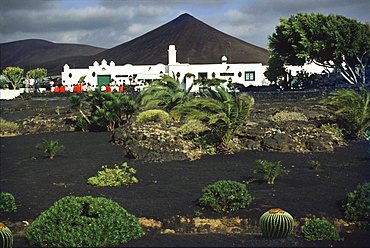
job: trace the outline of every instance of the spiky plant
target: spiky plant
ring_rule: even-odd
[[[244,123],[249,114],[250,110],[254,103],[254,99],[247,95],[243,95],[237,96],[236,94],[230,93],[223,87],[219,86],[214,90],[208,87],[208,93],[205,97],[195,98],[177,107],[174,111],[176,114],[186,115],[187,119],[196,119],[200,120],[210,128],[214,134],[218,136],[221,142],[224,147],[229,147],[232,139],[239,130],[239,129]]]
[[[352,89],[341,89],[335,92],[331,93],[329,97],[321,101],[325,106],[324,110],[334,115],[337,119],[340,125],[346,128],[347,132],[349,136],[354,136],[361,137],[364,132],[370,127],[370,91],[364,87],[360,87],[359,92]]]
[[[190,87],[185,91],[181,88],[179,82],[175,79],[167,75],[163,75],[160,80],[154,82],[148,87],[141,91],[138,98],[138,102],[143,105],[147,108],[158,106],[163,110],[169,113],[175,107],[193,98],[194,94],[191,91],[192,87]]]
[[[43,139],[43,144],[38,144],[37,143],[36,148],[43,151],[48,155],[50,159],[53,159],[56,154],[64,150],[65,147],[62,145],[58,145],[58,140],[52,140],[48,141],[45,139]]]
[[[274,238],[281,238],[285,237],[289,235],[293,229],[294,224],[294,220],[292,216],[287,212],[281,209],[271,209],[265,213],[260,217],[259,224],[261,230],[264,236]]]

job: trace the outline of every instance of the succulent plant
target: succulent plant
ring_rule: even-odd
[[[0,223],[0,248],[11,248],[13,245],[13,238],[12,233],[8,227],[7,227],[2,223]]]
[[[283,210],[279,209],[271,209],[265,213],[260,217],[259,224],[261,230],[264,236],[274,238],[280,238],[288,236],[291,232],[293,228],[294,224],[294,220],[292,216],[287,212]]]

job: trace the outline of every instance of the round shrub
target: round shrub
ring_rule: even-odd
[[[13,195],[9,193],[3,192],[1,192],[0,195],[0,212],[9,212],[17,209],[15,202],[15,199]]]
[[[358,185],[356,189],[352,192],[347,194],[347,198],[341,203],[343,203],[342,207],[344,211],[345,218],[352,222],[356,222],[360,228],[370,230],[370,182],[362,185]]]
[[[243,208],[247,207],[251,202],[252,198],[247,189],[245,184],[234,181],[228,180],[222,180],[216,182],[212,185],[210,185],[202,189],[203,197],[198,200],[199,204],[214,211],[234,211]]]
[[[136,122],[158,122],[165,123],[171,120],[171,116],[166,112],[162,110],[146,110],[148,111],[141,112],[137,117]]]
[[[13,238],[12,233],[8,227],[7,227],[2,223],[0,223],[0,247],[3,248],[11,248],[13,245]]]
[[[271,209],[265,213],[260,217],[259,224],[261,230],[264,236],[274,238],[281,238],[286,237],[290,234],[293,229],[294,224],[294,220],[292,216],[287,212],[280,209]]]
[[[308,221],[305,225],[302,232],[297,233],[297,237],[302,237],[309,241],[318,240],[326,240],[339,241],[343,241],[344,239],[345,238],[341,238],[339,234],[335,228],[332,224],[324,220],[320,220],[319,218],[315,218],[315,219]]]
[[[44,247],[48,246],[55,247],[97,247],[114,246],[141,237],[144,233],[135,216],[130,214],[117,203],[105,198],[94,198],[90,196],[79,197],[67,196],[54,203],[54,205],[40,215],[31,225],[28,229],[26,237],[30,242],[30,244]]]

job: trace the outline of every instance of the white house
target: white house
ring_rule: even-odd
[[[224,79],[230,82],[242,84],[246,87],[251,85],[256,86],[263,86],[271,84],[263,75],[267,66],[260,63],[232,64],[228,64],[226,56],[221,56],[219,64],[198,64],[178,63],[176,57],[176,50],[175,45],[169,45],[168,54],[168,64],[146,65],[133,65],[129,64],[121,65],[117,65],[112,61],[108,64],[104,58],[100,64],[96,61],[86,69],[71,69],[68,64],[64,65],[62,76],[63,83],[67,86],[71,86],[77,83],[81,76],[86,76],[85,82],[95,86],[108,85],[114,79],[118,85],[123,84],[127,85],[148,82],[159,78],[164,74],[177,77],[183,89],[187,89],[192,84],[194,79],[203,78],[215,78]],[[321,73],[323,69],[315,67],[307,67],[308,69],[300,67],[295,67],[297,71],[305,69],[309,72]],[[196,78],[188,78],[184,76],[188,73],[194,74]],[[289,69],[294,71],[294,67]]]

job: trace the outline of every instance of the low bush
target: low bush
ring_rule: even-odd
[[[15,199],[13,195],[9,193],[3,192],[1,192],[0,195],[0,212],[8,212],[13,211],[17,209],[15,202]]]
[[[140,238],[144,233],[135,216],[129,213],[117,203],[102,197],[95,198],[88,196],[81,197],[67,196],[57,201],[54,205],[44,212],[28,227],[26,237],[29,241],[31,245],[46,247],[102,247],[113,246],[130,241],[130,240]]]
[[[347,198],[342,202],[342,207],[344,211],[344,215],[346,219],[352,222],[356,222],[360,228],[370,230],[370,182],[362,185],[358,185],[354,191],[347,194]]]
[[[245,208],[251,204],[252,198],[247,189],[245,184],[234,181],[228,180],[222,180],[214,183],[202,189],[203,197],[198,200],[198,203],[202,206],[210,209],[217,212],[222,211],[234,211],[243,208]]]
[[[128,166],[127,163],[123,163],[121,168],[118,167],[120,166],[115,165],[113,169],[107,168],[107,165],[101,167],[105,170],[101,171],[98,171],[98,175],[95,177],[90,177],[88,180],[88,184],[90,184],[96,186],[118,186],[130,184],[138,182],[137,178],[131,175],[136,174],[136,170]]]
[[[278,112],[273,115],[269,116],[268,119],[273,121],[275,122],[294,121],[308,121],[308,118],[303,113],[286,111],[280,111],[282,112]]]
[[[38,149],[44,151],[44,153],[48,155],[50,159],[53,159],[56,154],[64,150],[65,147],[62,145],[58,145],[58,140],[54,141],[52,140],[48,141],[44,139],[43,140],[43,144],[37,144],[36,147]]]
[[[343,241],[344,239],[345,238],[341,238],[339,234],[335,228],[332,224],[324,220],[320,220],[318,217],[307,222],[304,227],[302,232],[298,232],[296,236],[304,238],[309,241],[318,240],[326,240],[339,241]]]
[[[179,132],[184,135],[193,134],[195,135],[206,131],[211,129],[209,128],[199,120],[189,120],[183,125],[179,128]]]
[[[155,110],[148,110],[140,113],[137,117],[136,122],[158,122],[165,123],[170,121],[171,120],[171,116],[166,112],[162,110],[158,110],[154,109]]]
[[[331,123],[328,123],[321,125],[320,129],[324,131],[330,132],[330,133],[334,134],[334,136],[341,140],[345,139],[344,138],[344,134],[343,133],[344,129],[340,128],[337,123],[329,124]]]
[[[19,127],[18,126],[16,123],[7,121],[0,117],[0,134],[3,135],[12,134],[16,133]]]

